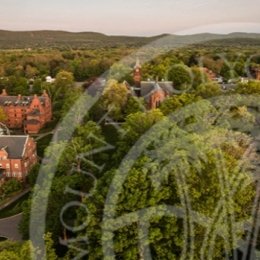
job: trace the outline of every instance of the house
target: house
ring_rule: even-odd
[[[141,65],[139,60],[138,58],[134,67],[134,80],[135,84],[133,88],[134,93],[135,92],[136,96],[144,98],[146,102],[149,109],[151,109],[158,108],[163,101],[169,96],[174,93],[173,82],[169,81],[163,81],[165,80],[159,81],[158,79],[154,81],[149,80],[147,81],[142,81],[142,76]]]
[[[173,84],[172,82],[168,81],[153,81],[147,80],[149,81],[141,81],[140,84],[140,96],[145,100],[147,104],[149,109],[153,109],[158,108],[165,99],[169,96],[174,93]]]
[[[2,179],[15,178],[19,180],[24,180],[33,166],[37,163],[38,159],[37,160],[36,144],[33,139],[28,136],[0,136],[0,178]]]
[[[45,90],[42,96],[33,95],[35,96],[20,96],[22,95],[14,96],[9,96],[4,88],[0,97],[0,106],[5,113],[7,118],[5,122],[4,122],[9,128],[14,129],[23,129],[25,133],[36,134],[44,127],[46,123],[51,121],[52,115],[52,109],[51,100]]]

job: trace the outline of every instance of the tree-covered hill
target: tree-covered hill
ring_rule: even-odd
[[[205,42],[209,45],[213,44],[230,45],[260,45],[260,34],[238,33],[234,33],[226,35],[214,34],[207,33],[191,35],[170,35],[164,34],[156,36],[150,37],[124,36],[109,36],[104,34],[93,32],[79,32],[53,31],[46,30],[40,31],[12,31],[0,30],[0,49],[13,49],[36,48],[71,48],[75,49],[80,48],[114,47],[123,45],[126,46],[141,46],[149,43],[161,38],[166,37],[168,41],[173,42],[179,45],[184,45]]]

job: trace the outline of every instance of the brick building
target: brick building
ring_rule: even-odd
[[[162,102],[166,99],[166,97],[170,95],[174,92],[173,83],[174,82],[166,81],[159,81],[158,79],[155,81],[147,80],[149,81],[142,81],[142,74],[141,67],[139,59],[137,59],[136,64],[134,68],[134,79],[135,85],[133,89],[137,96],[142,97],[144,98],[146,102],[149,109],[151,109],[158,108]]]
[[[141,97],[143,97],[146,102],[149,109],[153,109],[158,108],[165,99],[173,93],[173,87],[172,82],[162,81],[141,81],[141,88],[140,86]]]
[[[14,96],[9,96],[4,89],[0,97],[0,106],[4,111],[7,117],[6,124],[9,128],[14,129],[23,129],[25,133],[36,134],[43,128],[46,123],[51,121],[52,115],[52,108],[51,101],[48,95],[45,91],[41,97],[36,95],[32,96],[20,96],[22,95]]]
[[[15,178],[19,180],[24,180],[33,166],[37,163],[37,159],[36,144],[33,139],[28,136],[0,136],[0,178],[2,179]]]

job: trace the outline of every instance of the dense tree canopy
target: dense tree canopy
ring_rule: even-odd
[[[180,259],[181,256],[185,258],[192,256],[196,259],[202,258],[210,255],[212,259],[221,259],[224,254],[228,255],[235,246],[243,231],[236,223],[242,223],[250,217],[250,208],[254,194],[251,176],[244,167],[239,167],[242,161],[247,165],[251,163],[248,157],[245,161],[243,156],[250,144],[248,136],[213,126],[206,120],[209,110],[202,117],[198,115],[198,121],[191,124],[186,121],[187,126],[178,125],[174,122],[166,120],[159,121],[151,133],[143,139],[143,150],[134,162],[130,160],[123,161],[120,169],[109,172],[99,181],[93,198],[84,200],[90,212],[87,214],[79,213],[80,224],[87,219],[88,226],[85,231],[89,239],[89,259],[103,258],[102,245],[107,253],[106,257],[113,256],[109,253],[114,252],[116,257],[126,259],[145,258],[150,251],[154,257],[160,259]],[[225,165],[225,175],[221,169],[221,165]],[[210,242],[214,245],[212,253],[210,249]],[[221,206],[220,211],[216,212],[217,205]],[[129,136],[133,136],[130,128]],[[193,131],[200,128],[200,132]],[[135,119],[132,124],[137,124]],[[107,198],[109,188],[111,190]],[[208,105],[208,109],[213,109]],[[133,137],[138,138],[138,134]]]
[[[113,118],[117,120],[122,119],[123,113],[124,108],[126,107],[129,95],[129,91],[124,83],[119,83],[115,80],[109,80],[105,89],[102,97],[104,106],[106,110],[110,112],[110,114]]]
[[[182,65],[174,65],[168,73],[168,79],[173,82],[174,86],[178,89],[184,90],[189,89],[190,89],[191,86],[190,86],[193,80],[193,76],[191,71],[189,67]]]
[[[250,159],[255,157],[255,152],[250,150],[252,127],[257,128],[259,109],[241,102],[243,95],[259,96],[260,90],[259,81],[251,80],[247,83],[239,84],[233,91],[221,91],[221,86],[210,80],[201,67],[205,67],[223,76],[225,80],[248,76],[246,66],[252,70],[260,65],[259,58],[250,58],[258,51],[257,47],[239,48],[231,47],[223,49],[213,45],[209,47],[199,45],[172,51],[158,56],[159,49],[151,47],[148,53],[140,53],[144,60],[150,60],[142,64],[142,79],[172,80],[175,88],[181,90],[182,94],[174,94],[166,98],[158,109],[147,111],[146,101],[131,94],[131,89],[124,80],[132,85],[132,69],[136,58],[129,58],[126,66],[117,62],[137,50],[133,47],[124,47],[101,49],[61,50],[3,51],[0,55],[0,89],[6,89],[10,95],[24,95],[41,94],[45,89],[52,99],[53,113],[53,122],[47,127],[54,128],[59,120],[65,120],[68,124],[59,127],[59,140],[49,145],[38,145],[39,150],[46,151],[46,159],[43,164],[43,172],[48,179],[54,176],[49,195],[45,189],[45,183],[35,185],[39,170],[39,164],[33,169],[28,178],[28,182],[36,192],[36,200],[40,203],[32,208],[32,200],[31,196],[23,205],[23,217],[20,227],[24,239],[29,239],[29,222],[32,211],[40,219],[42,201],[48,196],[46,230],[41,230],[41,224],[35,219],[31,221],[38,226],[33,232],[46,234],[44,238],[47,246],[47,259],[57,260],[55,249],[63,259],[71,259],[79,253],[71,249],[68,256],[64,247],[60,249],[59,238],[68,239],[78,235],[78,239],[88,236],[89,246],[83,245],[89,252],[89,259],[103,259],[102,246],[107,246],[107,260],[111,255],[111,240],[117,259],[146,259],[150,251],[155,259],[187,259],[192,256],[196,259],[210,258],[221,259],[228,256],[233,248],[237,248],[237,242],[244,234],[243,225],[250,217],[250,210],[255,193],[251,173],[252,165]],[[79,82],[74,81],[90,82],[109,70],[111,66],[110,71],[102,76],[108,79],[103,94],[88,114],[84,114],[94,98],[84,94]],[[0,243],[0,259],[27,259],[31,247],[30,242],[15,243],[9,242]],[[84,202],[90,212],[70,209],[63,216],[63,220],[70,226],[87,221],[88,226],[78,234],[69,232],[61,221],[60,214],[64,206],[71,201]],[[17,191],[21,188],[21,184],[11,180],[1,187],[1,192],[10,193]],[[54,174],[48,160],[50,157],[57,161],[57,168]],[[46,76],[51,76],[57,80],[53,83],[46,83]],[[66,134],[70,131],[74,132],[70,140],[66,140]],[[225,96],[219,102],[212,98],[220,95]],[[106,121],[103,117],[106,113],[114,122]],[[4,121],[4,116],[0,109],[0,121]],[[92,198],[85,195],[93,191]],[[110,189],[111,198],[107,196]],[[61,157],[57,156],[62,149]],[[107,142],[113,143],[113,148]],[[131,157],[124,159],[130,153]]]
[[[254,94],[260,94],[260,81],[251,81],[248,83],[242,83],[238,85],[237,90],[236,88],[237,93],[242,94],[249,94],[247,95]]]

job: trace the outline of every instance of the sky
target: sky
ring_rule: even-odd
[[[57,30],[63,30],[75,32],[86,31],[92,31],[104,33],[110,35],[141,35],[145,36],[156,35],[164,33],[181,34],[189,34],[201,32],[227,33],[232,32],[260,32],[260,17],[259,12],[260,4],[260,0],[40,0],[0,0],[1,5],[0,12],[0,29],[11,30],[42,30],[46,29]]]

